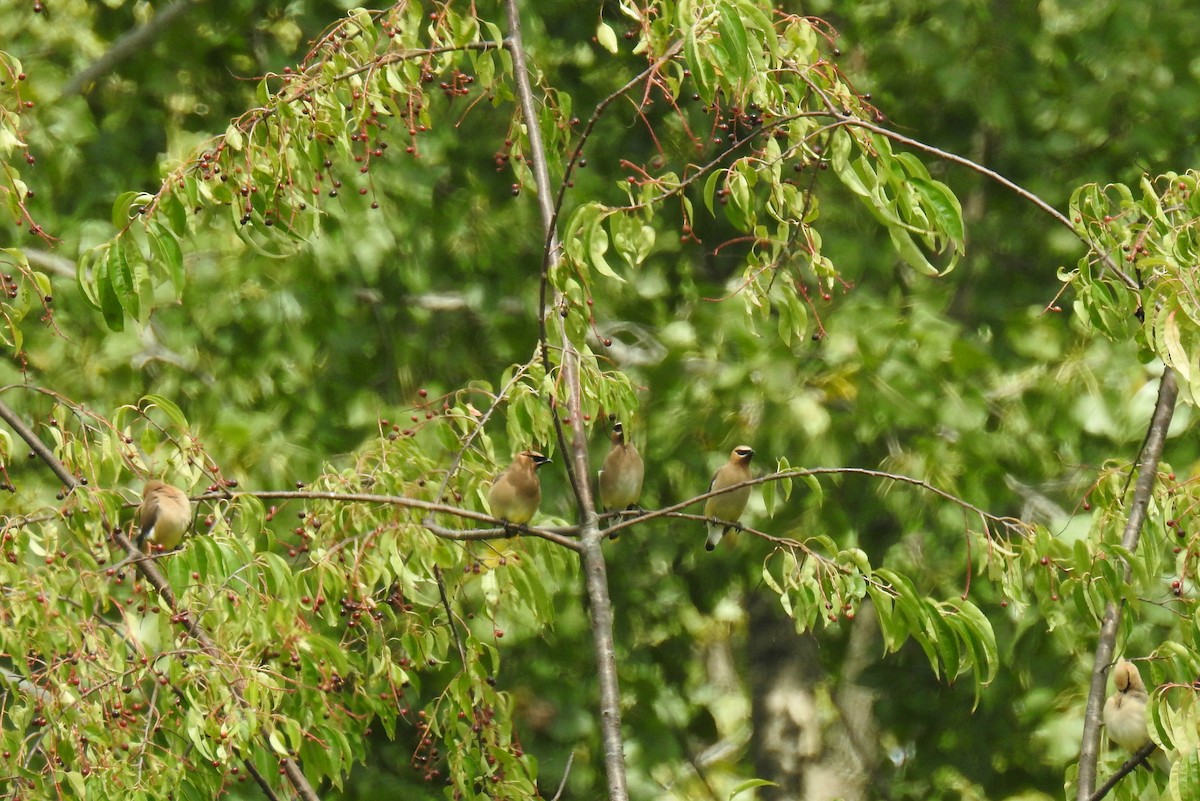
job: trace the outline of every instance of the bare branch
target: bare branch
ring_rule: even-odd
[[[588,596],[600,694],[601,730],[610,801],[627,801],[628,797],[620,718],[620,697],[612,629],[613,613],[597,516],[591,494],[591,472],[588,462],[587,441],[581,406],[580,357],[559,318],[559,329],[563,346],[562,363],[568,410],[573,428],[573,447],[569,451],[560,415],[551,401],[557,435],[576,500],[580,526],[580,553]],[[530,85],[522,41],[520,16],[516,0],[506,0],[505,7],[509,30],[509,48],[512,55],[516,90],[530,145],[530,163],[534,176],[546,245],[543,252],[539,334],[544,365],[550,375],[545,298],[548,270],[561,259],[561,247],[555,222],[556,215],[539,120]]]
[[[79,482],[51,452],[40,439],[8,405],[0,401],[0,418],[7,422],[20,437],[33,451],[58,477],[63,484],[70,489],[74,489]]]
[[[1099,801],[1103,798],[1127,775],[1146,763],[1151,754],[1156,750],[1157,744],[1149,743],[1128,759],[1104,784],[1088,797],[1087,801]]]
[[[773,473],[728,486],[719,490],[706,492],[675,504],[658,509],[634,513],[621,513],[621,519],[601,532],[605,536],[611,536],[630,526],[658,517],[669,516],[701,501],[745,487],[799,477],[842,474],[857,475],[886,479],[919,487],[979,516],[986,523],[991,523],[1010,529],[1025,529],[1026,524],[1014,518],[999,516],[984,510],[955,495],[939,488],[922,479],[873,469],[848,467],[833,468],[802,468]]]
[[[1133,499],[1122,538],[1122,546],[1131,554],[1136,551],[1153,489],[1169,426],[1173,416],[1178,390],[1174,371],[1167,366],[1162,375],[1158,396],[1144,444],[1134,467],[1138,473]],[[1095,653],[1085,714],[1078,773],[1077,800],[1084,801],[1091,798],[1096,780],[1102,710],[1107,688],[1107,674],[1113,660],[1122,607],[1110,602],[1106,607]],[[1124,566],[1124,582],[1129,583],[1132,577],[1132,566],[1127,561]]]
[[[30,264],[67,279],[75,280],[76,275],[76,265],[74,261],[47,251],[32,249],[24,249],[24,253]]]
[[[143,50],[196,4],[197,0],[177,0],[159,12],[145,24],[131,30],[115,41],[104,55],[70,80],[62,90],[62,96],[67,97],[88,91],[94,82],[113,69],[121,62]]]
[[[551,801],[559,801],[564,791],[569,777],[573,762],[574,756],[574,750],[569,753],[562,779],[556,793],[552,798]]]
[[[578,542],[567,536],[578,530],[574,527],[547,528],[510,524],[481,512],[404,496],[298,490],[294,491],[266,491],[206,494],[195,499],[203,501],[247,496],[261,499],[290,500],[323,500],[336,502],[369,503],[398,506],[426,511],[431,514],[444,514],[489,524],[494,527],[486,529],[452,529],[439,526],[428,520],[420,524],[440,538],[460,541],[510,538],[515,534],[525,534],[545,539],[572,550],[579,550]]]

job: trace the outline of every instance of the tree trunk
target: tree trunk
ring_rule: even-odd
[[[880,757],[873,711],[875,692],[856,683],[878,649],[878,626],[869,602],[856,612],[837,687],[821,666],[816,638],[796,634],[793,621],[783,615],[775,599],[760,595],[751,597],[749,612],[749,676],[753,721],[752,745],[757,776],[778,783],[778,787],[763,787],[758,796],[766,801],[863,801],[869,797]]]

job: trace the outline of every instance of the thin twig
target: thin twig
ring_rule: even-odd
[[[1162,375],[1157,401],[1149,424],[1148,434],[1135,466],[1138,472],[1133,499],[1122,538],[1122,545],[1131,555],[1136,551],[1146,516],[1176,401],[1178,390],[1174,371],[1167,366]],[[1108,670],[1112,663],[1122,606],[1110,601],[1106,606],[1094,657],[1091,680],[1085,714],[1078,773],[1077,800],[1084,801],[1091,798],[1096,781],[1102,707],[1106,694]],[[1127,561],[1124,565],[1124,583],[1131,583],[1133,566]]]
[[[568,756],[563,775],[558,788],[555,794],[549,801],[559,801],[564,791],[569,777],[573,762],[574,756],[574,751],[571,751]]]
[[[447,622],[460,655],[461,662],[464,670],[468,669],[468,660],[465,648],[454,621],[454,617],[441,569],[438,565],[434,565],[434,573],[441,600],[447,616]]]
[[[783,480],[809,476],[849,474],[880,478],[916,486],[953,503],[977,515],[986,522],[1012,529],[1024,529],[1026,524],[1014,518],[995,515],[924,480],[904,475],[866,468],[840,467],[836,468],[805,468],[782,471],[761,476],[714,491],[709,491],[672,505],[653,510],[646,510],[623,517],[603,531],[603,535],[609,537],[625,528],[656,518],[670,515],[701,501],[745,487]]]
[[[841,123],[869,131],[916,150],[927,153],[945,161],[963,166],[988,178],[1004,187],[1050,216],[1073,233],[1086,245],[1095,251],[1108,269],[1130,288],[1136,291],[1140,289],[1138,283],[1118,266],[1109,255],[1096,250],[1094,244],[1081,235],[1067,216],[1033,193],[997,172],[967,158],[922,142],[857,117],[843,114],[831,109],[830,114]]]
[[[507,43],[513,61],[514,89],[525,125],[530,151],[527,163],[533,172],[544,235],[549,245],[543,251],[541,276],[544,282],[550,265],[556,264],[561,259],[561,245],[553,222],[554,216],[545,150],[540,128],[540,119],[531,88],[522,37],[519,11],[514,0],[506,0],[505,7],[509,32]],[[559,451],[564,455],[564,467],[580,507],[588,478],[577,476],[573,461],[565,457],[568,452],[568,445],[556,397],[547,398],[552,415]],[[543,301],[539,306],[539,344],[543,366],[548,377],[553,373],[546,324],[546,309]],[[564,336],[564,362],[568,351],[574,349]]]
[[[496,396],[491,405],[477,420],[474,428],[463,441],[448,467],[435,495],[435,499],[440,502],[443,498],[450,481],[457,470],[475,438],[483,431],[486,424],[490,418],[501,405],[508,393],[527,372],[532,362],[521,365]]]

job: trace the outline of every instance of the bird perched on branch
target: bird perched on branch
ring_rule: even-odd
[[[488,503],[492,515],[511,524],[524,525],[530,521],[540,505],[541,489],[537,469],[552,460],[534,451],[522,451],[516,455],[511,465],[497,476],[488,492]]]
[[[1103,712],[1103,720],[1110,739],[1125,751],[1135,753],[1151,742],[1147,720],[1148,694],[1137,666],[1122,658],[1117,662],[1113,672],[1113,682],[1117,691],[1107,699]],[[1151,757],[1157,767],[1169,771],[1170,763],[1160,748]]]
[[[755,452],[750,446],[741,445],[732,450],[729,461],[716,471],[709,486],[709,492],[719,490],[748,480],[752,477],[749,468],[750,461]],[[736,523],[742,514],[748,502],[751,487],[747,486],[719,495],[708,498],[704,510],[705,517],[714,518],[731,523]],[[709,522],[705,550],[712,551],[720,541],[735,526]]]
[[[631,443],[626,442],[621,422],[617,421],[613,426],[611,437],[612,446],[599,472],[599,493],[602,506],[605,511],[621,510],[634,506],[640,496],[644,477],[644,463],[636,447]]]
[[[139,528],[137,543],[139,549],[144,549],[145,542],[149,541],[165,551],[173,550],[178,546],[186,530],[190,527],[192,519],[191,504],[186,494],[177,488],[158,480],[151,480],[145,484],[138,516]]]

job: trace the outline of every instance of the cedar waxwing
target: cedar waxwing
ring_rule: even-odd
[[[494,517],[516,525],[523,525],[529,522],[537,510],[541,499],[540,481],[537,475],[537,469],[551,460],[539,453],[532,451],[524,451],[516,455],[511,465],[495,479],[489,491],[488,500],[491,513]]]
[[[1116,664],[1113,675],[1116,692],[1107,699],[1103,712],[1103,720],[1111,741],[1132,754],[1151,742],[1147,721],[1148,694],[1137,666],[1122,658]],[[1160,749],[1151,754],[1156,766],[1168,771],[1171,763]]]
[[[172,550],[178,547],[184,533],[191,524],[192,516],[191,504],[186,494],[177,488],[158,480],[150,480],[145,485],[139,512],[139,522],[140,530],[137,540],[138,548],[143,549],[144,543],[148,540],[160,546],[164,550]]]
[[[755,452],[750,446],[742,445],[733,450],[728,462],[717,470],[709,486],[710,492],[749,480],[752,476],[749,469],[749,463]],[[744,510],[748,501],[751,488],[747,486],[730,492],[708,498],[704,510],[705,517],[715,518],[733,523],[738,521]],[[733,526],[709,523],[706,550],[712,551],[726,533],[732,530]]]
[[[618,422],[614,423],[611,435],[612,448],[606,458],[599,473],[599,488],[601,504],[605,511],[623,510],[636,504],[642,488],[644,476],[644,466],[642,458],[634,445],[625,441],[622,423]]]

